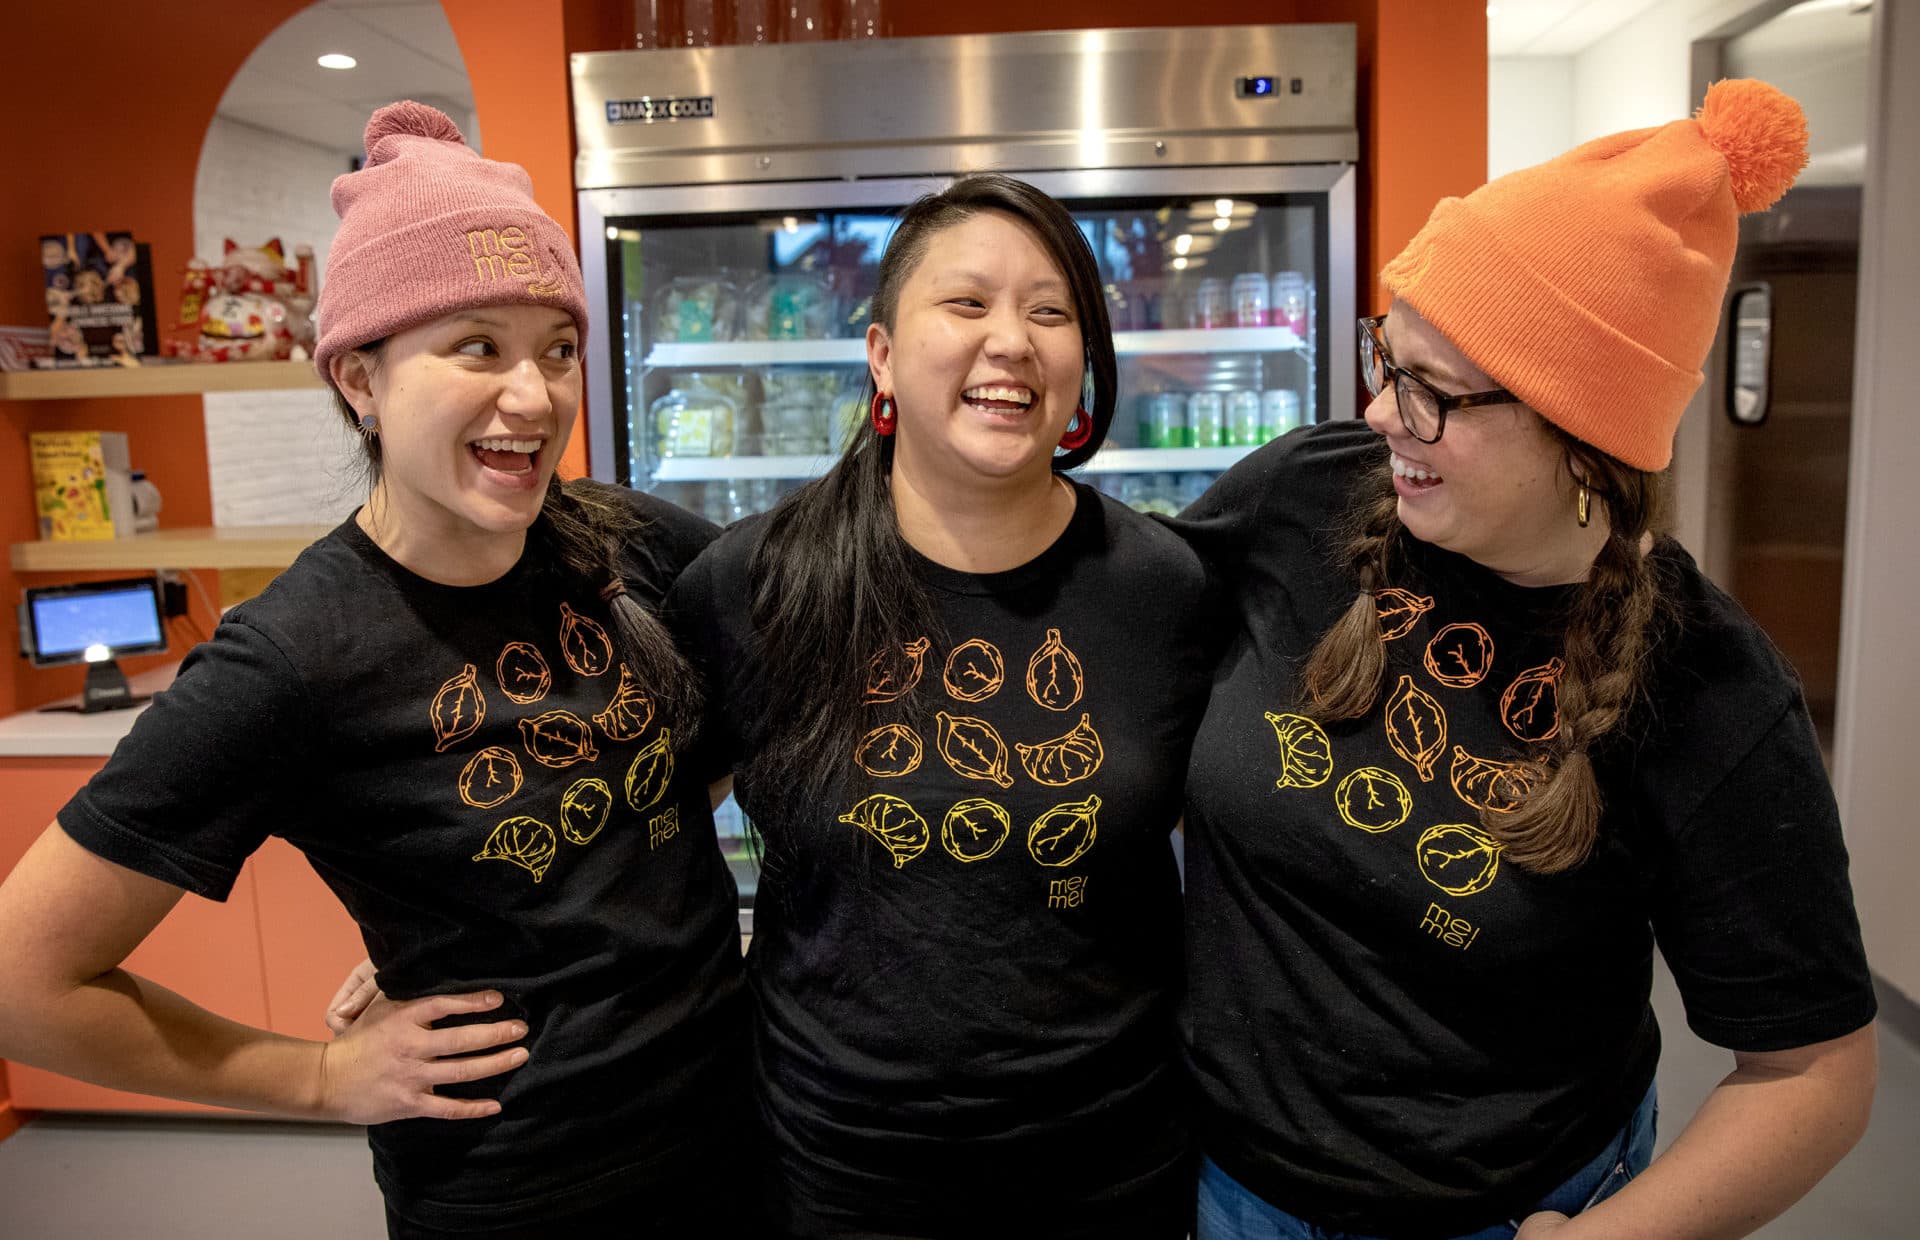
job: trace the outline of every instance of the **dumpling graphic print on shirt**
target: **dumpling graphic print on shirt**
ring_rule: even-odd
[[[997,647],[983,639],[974,638],[957,645],[947,658],[943,671],[943,683],[948,695],[958,701],[973,703],[991,698],[1001,687],[1005,674],[1004,661]]]
[[[1275,781],[1278,788],[1313,788],[1325,783],[1333,771],[1331,745],[1325,730],[1315,720],[1296,714],[1267,712],[1265,718],[1273,728],[1280,751],[1280,777]]]
[[[930,639],[920,637],[898,649],[890,648],[877,651],[869,660],[867,681],[862,699],[865,704],[876,704],[896,701],[913,691],[923,674],[925,656],[931,645]]]
[[[1389,743],[1396,753],[1413,766],[1423,782],[1432,781],[1436,762],[1445,748],[1447,731],[1446,715],[1436,698],[1414,684],[1410,676],[1402,675],[1385,711],[1385,728]]]
[[[559,640],[563,656],[568,666],[580,676],[593,677],[603,673],[613,664],[613,648],[605,628],[589,617],[583,616],[562,602]]]
[[[984,720],[969,716],[955,716],[941,710],[937,715],[937,749],[950,768],[968,778],[992,782],[1003,789],[1012,788],[1014,781],[1008,773],[1009,759],[1008,747],[995,728]]]
[[[876,793],[865,797],[837,820],[855,826],[881,842],[890,854],[895,868],[901,868],[924,853],[932,837],[926,820],[908,803],[894,796]]]
[[[1026,689],[1032,700],[1050,710],[1065,711],[1077,704],[1084,692],[1084,673],[1078,657],[1064,643],[1060,629],[1049,628],[1046,633],[1046,639],[1029,660],[1026,675]]]
[[[511,751],[497,746],[490,746],[475,753],[464,766],[458,781],[458,791],[463,802],[475,808],[491,809],[512,798],[522,788],[523,776],[519,762]]]
[[[520,867],[532,874],[534,883],[540,882],[555,858],[557,847],[555,832],[551,826],[528,816],[516,816],[500,823],[489,836],[479,853],[472,857],[474,861],[502,860]]]
[[[1528,669],[1519,674],[1503,693],[1500,702],[1500,714],[1503,723],[1514,736],[1525,742],[1545,742],[1558,734],[1557,685],[1565,664],[1555,657],[1545,664]]]
[[[471,736],[481,726],[486,714],[485,700],[478,683],[476,666],[468,663],[460,673],[443,683],[429,706],[430,721],[436,739],[435,752],[442,752]]]
[[[983,861],[993,856],[1011,836],[1011,818],[1007,811],[996,803],[985,798],[969,798],[953,805],[943,819],[941,835],[942,847],[954,858],[964,863]]]
[[[496,660],[495,675],[502,692],[513,703],[525,705],[537,702],[549,691],[552,681],[551,669],[545,658],[533,644],[515,640],[505,646]]]
[[[907,725],[897,722],[880,725],[864,735],[855,750],[855,762],[867,773],[877,778],[898,778],[911,773],[919,767],[923,754],[923,745],[918,735]]]
[[[1446,625],[1429,641],[1423,656],[1424,669],[1441,685],[1456,688],[1468,688],[1478,684],[1490,671],[1494,655],[1494,644],[1488,632],[1478,624],[1456,623]]]

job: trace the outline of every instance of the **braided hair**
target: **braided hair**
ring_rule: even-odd
[[[1559,729],[1530,753],[1531,789],[1511,812],[1481,811],[1481,823],[1515,864],[1534,873],[1551,874],[1573,869],[1588,857],[1597,838],[1602,801],[1591,758],[1594,747],[1618,727],[1644,689],[1645,668],[1664,610],[1664,594],[1642,545],[1658,528],[1663,500],[1660,475],[1632,468],[1546,424],[1565,450],[1566,467],[1600,499],[1609,534],[1586,578],[1571,591],[1561,618],[1564,669],[1558,682]],[[1353,507],[1342,557],[1361,592],[1314,646],[1303,671],[1308,714],[1323,723],[1361,718],[1380,695],[1386,679],[1386,652],[1375,600],[1404,561],[1405,528],[1399,523],[1389,464],[1383,463],[1368,474]]]

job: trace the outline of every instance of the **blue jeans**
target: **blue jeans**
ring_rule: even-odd
[[[1203,1161],[1198,1189],[1195,1240],[1369,1240],[1363,1237],[1321,1228],[1272,1206],[1232,1178],[1209,1158]],[[1626,1125],[1589,1164],[1532,1206],[1528,1213],[1547,1210],[1573,1216],[1615,1193],[1651,1163],[1658,1111],[1655,1090],[1651,1087]],[[1511,1240],[1525,1215],[1463,1236],[1457,1240]]]

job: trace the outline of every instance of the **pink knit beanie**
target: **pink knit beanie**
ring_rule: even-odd
[[[585,341],[587,316],[582,275],[567,232],[535,203],[527,173],[517,165],[484,159],[466,145],[456,125],[444,113],[421,103],[403,100],[377,110],[365,128],[365,167],[334,180],[330,199],[341,221],[330,251],[316,311],[318,335],[314,361],[324,379],[333,356],[466,307],[505,304],[549,305],[570,314]]]

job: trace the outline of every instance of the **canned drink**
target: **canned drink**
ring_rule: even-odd
[[[1260,422],[1260,438],[1262,442],[1269,441],[1297,428],[1302,424],[1300,398],[1296,392],[1289,390],[1268,390],[1261,395]]]
[[[1230,292],[1233,324],[1237,327],[1260,327],[1268,325],[1269,293],[1268,279],[1263,273],[1237,274],[1232,283]]]
[[[1268,303],[1268,321],[1270,325],[1287,328],[1303,340],[1308,336],[1308,305],[1310,286],[1305,276],[1297,271],[1275,272],[1271,278]]]
[[[1196,392],[1188,400],[1188,423],[1191,447],[1217,447],[1225,445],[1225,400],[1220,392]]]
[[[1227,443],[1233,446],[1251,446],[1263,442],[1261,435],[1261,393],[1251,390],[1235,390],[1227,398],[1226,433]]]
[[[1141,446],[1151,448],[1169,448],[1190,446],[1190,438],[1187,416],[1187,402],[1180,394],[1168,392],[1155,395],[1147,401],[1141,428]]]
[[[1194,292],[1190,322],[1193,328],[1212,329],[1229,326],[1229,307],[1228,288],[1225,282],[1217,278],[1210,277],[1200,281]]]

